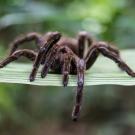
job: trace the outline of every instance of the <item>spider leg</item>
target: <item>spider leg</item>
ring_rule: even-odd
[[[41,65],[44,65],[45,62],[47,57],[49,57],[45,55],[47,54],[45,52],[42,59]],[[49,32],[45,34],[46,39],[47,39],[52,36],[55,32]],[[49,54],[51,50],[49,50],[48,54]]]
[[[60,50],[65,56],[66,57],[68,57],[68,59],[66,58],[63,60],[68,60],[64,63],[63,68],[64,68],[63,71],[66,70],[65,75],[63,73],[63,82],[64,86],[66,84],[67,86],[68,80],[68,74],[70,71],[70,67],[69,69],[71,61],[73,61],[75,64],[77,68],[77,74],[78,78],[77,85],[77,91],[76,96],[75,105],[73,109],[72,116],[73,121],[77,121],[80,113],[82,101],[83,92],[84,82],[84,74],[86,66],[84,59],[81,59],[73,53],[71,49],[65,46],[63,47],[61,47]]]
[[[120,53],[118,49],[116,47],[112,46],[105,42],[98,42],[98,43],[96,46],[95,44],[89,48],[89,49],[85,58],[86,62],[87,60],[86,65],[86,69],[92,68],[91,67],[94,63],[99,55],[99,52],[96,48],[103,46],[109,50],[107,51],[111,51],[114,55],[117,55],[117,57],[120,57]]]
[[[36,53],[34,51],[26,49],[22,49],[24,50],[19,50],[14,52],[13,54],[9,56],[4,60],[1,62],[0,63],[0,68],[3,68],[4,67],[11,62],[17,60],[19,57],[24,56],[32,61],[34,61],[36,57]]]
[[[58,46],[58,50],[57,50],[54,45],[54,52],[57,52],[55,55],[52,50],[49,56],[48,56],[46,60],[43,68],[41,74],[42,77],[45,77],[48,72],[49,69],[52,63],[55,59],[56,55],[61,53],[63,54],[62,56],[64,61],[63,62],[62,75],[63,73],[63,85],[66,86],[67,86],[68,82],[68,77],[70,70],[71,59],[72,61],[73,59],[74,63],[76,63],[78,77],[78,81],[77,92],[76,97],[75,104],[72,115],[72,118],[75,122],[78,119],[81,107],[82,99],[83,92],[82,94],[84,83],[84,75],[85,67],[85,63],[83,59],[80,60],[75,54],[73,54],[72,50],[65,46],[59,47]]]
[[[90,48],[85,58],[86,64],[86,70],[92,67],[92,66],[95,62],[96,61],[98,56],[99,56],[99,51],[94,48]]]
[[[82,100],[83,93],[84,81],[84,75],[85,67],[85,63],[83,59],[79,59],[78,61],[77,59],[77,70],[78,80],[77,85],[78,83],[77,87],[77,91],[76,96],[75,105],[73,109],[72,116],[73,121],[77,121],[78,120],[81,108]]]
[[[55,44],[55,47],[54,45],[50,51],[49,51],[46,59],[45,60],[44,65],[41,72],[41,77],[44,78],[45,78],[51,66],[55,60],[56,54],[57,54],[57,50],[59,46],[58,44]]]
[[[66,46],[62,46],[60,47],[59,45],[55,45],[50,51],[50,54],[48,55],[43,67],[41,73],[41,77],[44,78],[47,74],[51,66],[55,60],[57,54],[58,56],[58,53],[61,60],[61,58],[64,59],[60,61],[63,61],[62,73],[63,75],[63,86],[66,87],[68,83],[68,77],[69,79],[68,75],[70,71],[70,64],[72,56],[71,56],[73,52],[68,48]]]
[[[95,61],[98,55],[100,53],[106,57],[110,58],[111,59],[116,63],[117,63],[118,66],[129,75],[133,77],[135,77],[135,72],[133,72],[133,71],[121,58],[121,57],[112,51],[109,50],[106,46],[107,45],[102,44],[98,44],[94,46],[90,49],[86,58],[86,69],[90,68]],[[94,60],[91,59],[95,58],[94,59]],[[96,57],[92,57],[95,56],[96,56]]]
[[[43,44],[40,48],[37,56],[34,63],[32,71],[29,78],[31,80],[29,81],[34,81],[36,76],[37,71],[39,67],[42,62],[42,60],[46,53],[46,56],[49,51],[53,46],[54,44],[58,42],[61,36],[61,34],[57,32],[53,32],[49,37],[47,41],[45,43],[41,43]]]
[[[81,32],[79,32],[78,37],[78,49],[79,57],[82,58],[84,57],[85,45],[85,41],[88,41],[88,46],[90,46],[91,45],[93,41],[89,34],[87,32],[83,31]]]
[[[71,62],[72,57],[71,59],[72,56],[69,55],[71,54],[65,53],[63,57],[64,57],[64,61],[62,71],[63,77],[62,81],[63,79],[63,86],[66,87],[68,83],[70,70]]]
[[[99,51],[105,56],[111,59],[118,64],[118,67],[122,69],[124,71],[130,76],[135,77],[135,73],[123,60],[119,57],[117,56],[119,55],[114,55],[112,52],[107,49],[103,47],[99,48]]]
[[[17,39],[12,42],[10,46],[11,46],[11,49],[9,55],[10,55],[15,52],[18,47],[24,43],[27,42],[34,40],[37,42],[35,43],[37,43],[41,36],[42,35],[40,35],[37,33],[30,33],[22,37],[18,37]],[[36,44],[39,49],[40,45],[41,44]]]
[[[114,54],[120,56],[120,53],[117,47],[113,46],[106,42],[102,41],[101,41],[97,43],[100,44],[98,45],[104,46],[110,51],[114,53],[116,53]]]
[[[63,86],[66,87],[68,83],[70,70],[71,66],[71,62],[73,59],[73,57],[77,57],[72,51],[71,49],[66,46],[63,46],[59,49],[59,53],[60,51],[63,55],[60,56],[62,60],[62,58],[63,58],[62,62],[63,61],[62,71],[63,79],[62,77],[63,82]]]
[[[108,49],[112,52],[113,52],[117,55],[120,56],[120,51],[114,46],[108,45]]]

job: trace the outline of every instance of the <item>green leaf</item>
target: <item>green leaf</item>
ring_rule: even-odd
[[[107,84],[120,85],[135,85],[135,78],[133,78],[129,76],[124,72],[119,69],[115,63],[111,60],[102,56],[100,56],[92,68],[85,72],[85,86],[94,85],[103,85]],[[40,68],[37,75],[36,79],[34,82],[30,82],[28,78],[32,68],[32,63],[30,64],[12,63],[10,64],[4,68],[0,69],[0,82],[3,83],[11,83],[28,84],[32,85],[49,86],[62,86],[62,75],[55,74],[51,74],[49,73],[46,78],[42,79],[40,76],[41,66]],[[135,60],[134,62],[135,54],[135,50],[123,50],[122,52],[121,50],[121,55],[125,62],[135,71]],[[77,84],[77,76],[75,75],[70,75],[69,85],[67,86],[76,86]]]

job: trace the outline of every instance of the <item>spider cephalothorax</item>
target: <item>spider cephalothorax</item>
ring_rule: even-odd
[[[65,88],[68,84],[69,74],[77,74],[77,90],[76,94],[75,105],[72,113],[72,117],[75,122],[78,119],[81,107],[84,83],[84,76],[85,70],[88,70],[94,63],[99,55],[100,53],[104,56],[109,58],[115,62],[116,62],[120,69],[124,71],[129,75],[135,78],[135,74],[130,68],[121,58],[119,52],[115,47],[111,46],[106,42],[101,42],[93,41],[93,39],[86,33],[88,32],[81,32],[79,33],[77,38],[60,37],[62,35],[58,32],[50,32],[42,36],[42,35],[35,33],[30,33],[23,37],[18,38],[11,44],[12,46],[9,56],[4,60],[0,63],[0,68],[2,68],[11,62],[18,59],[19,57],[24,56],[31,60],[32,61],[34,61],[33,67],[29,78],[30,81],[34,81],[36,76],[37,71],[40,65],[43,65],[41,73],[41,77],[43,78],[46,76],[50,69],[55,73],[59,73],[63,75],[62,83]],[[35,40],[37,48],[37,51],[32,50],[28,49],[23,49],[17,50],[18,46],[19,46],[25,42],[31,41]],[[87,50],[85,49],[86,45],[85,42],[87,41],[88,48]],[[86,52],[85,56],[84,52]]]

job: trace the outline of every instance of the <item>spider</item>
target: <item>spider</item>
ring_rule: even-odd
[[[72,38],[61,36],[62,35],[58,32],[49,32],[43,35],[41,35],[37,33],[29,33],[22,37],[17,38],[12,44],[10,52],[8,57],[0,63],[0,68],[4,67],[11,62],[16,60],[22,56],[23,56],[34,62],[29,78],[30,81],[34,81],[37,73],[37,71],[40,65],[43,65],[41,72],[41,77],[44,78],[47,74],[50,68],[54,73],[57,73],[62,74],[62,82],[64,87],[68,86],[69,74],[77,74],[77,87],[75,100],[75,104],[73,108],[72,117],[73,121],[77,121],[79,117],[81,108],[83,91],[84,83],[84,76],[85,70],[86,70],[90,69],[95,62],[100,53],[101,54],[106,57],[112,60],[117,64],[120,69],[126,72],[129,76],[134,77],[135,77],[135,72],[133,72],[131,68],[121,59],[120,54],[118,49],[106,42],[100,41],[94,41],[92,37],[87,33],[87,32],[83,31],[78,34],[77,38]],[[21,45],[26,42],[32,41],[34,40],[36,44],[37,50],[23,49],[17,50],[17,48]],[[86,41],[87,43],[88,47],[87,51],[86,48]],[[85,49],[86,51],[86,56],[85,54],[84,56]]]

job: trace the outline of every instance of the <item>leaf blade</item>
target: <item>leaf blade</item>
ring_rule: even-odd
[[[97,61],[94,65],[90,70],[86,71],[85,76],[85,86],[96,85],[121,85],[126,86],[135,85],[135,78],[133,78],[129,76],[124,72],[120,71],[120,70],[115,63],[108,59],[100,56]],[[32,64],[12,63],[2,69],[0,69],[0,82],[3,83],[10,83],[27,84],[31,85],[48,86],[62,86],[62,75],[55,74],[51,74],[49,73],[46,78],[42,79],[40,76],[40,73],[41,69],[39,70],[35,81],[34,82],[30,82],[28,78],[31,70],[32,68]],[[132,69],[135,69],[135,63],[133,59],[134,57],[135,59],[135,50],[123,50],[122,52],[121,50],[122,57],[126,62]],[[68,87],[69,86],[76,86],[77,84],[77,79],[76,75],[70,75],[70,79]]]

